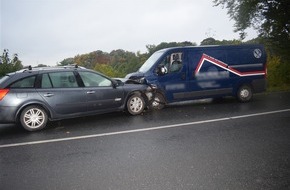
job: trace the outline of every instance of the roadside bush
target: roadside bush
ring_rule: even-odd
[[[268,58],[267,71],[268,75],[267,76],[268,87],[268,91],[279,91],[290,90],[290,63],[286,63],[282,62],[279,56],[269,56]]]

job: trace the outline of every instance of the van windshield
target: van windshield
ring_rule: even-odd
[[[161,51],[157,51],[159,52],[156,52],[149,57],[149,59],[147,59],[147,61],[140,67],[139,72],[146,73],[156,62],[163,54],[165,52]]]

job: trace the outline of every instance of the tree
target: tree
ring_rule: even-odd
[[[277,53],[281,55],[284,60],[289,60],[290,40],[290,0],[213,0],[214,6],[221,6],[227,9],[227,12],[231,19],[235,20],[235,32],[240,32],[241,39],[245,38],[246,35],[245,30],[250,27],[252,27],[258,31],[260,36],[269,41],[273,47],[273,50]]]
[[[8,49],[4,49],[3,52],[3,53],[0,60],[0,64],[8,64],[10,60],[9,57],[9,50]]]
[[[18,54],[14,54],[12,59],[9,58],[9,51],[8,49],[4,49],[2,56],[0,56],[0,77],[4,76],[5,74],[19,70],[23,68],[23,67],[20,60],[18,58]]]
[[[70,65],[74,64],[74,58],[68,58],[64,59],[64,60],[60,62],[59,66],[63,66]]]
[[[220,41],[215,39],[211,37],[209,38],[207,38],[202,41],[200,45],[237,45],[243,43],[239,40],[224,40]]]
[[[183,42],[172,42],[166,43],[168,42],[163,42],[156,46],[157,45],[146,45],[147,51],[148,49],[149,56],[153,54],[155,52],[162,49],[167,48],[181,46],[196,46],[196,43],[192,42],[185,41]]]

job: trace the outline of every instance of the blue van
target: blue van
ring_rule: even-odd
[[[205,98],[217,98],[225,96],[235,96],[240,102],[247,102],[251,100],[254,93],[263,92],[266,88],[266,61],[267,57],[263,45],[228,45],[226,46],[207,46],[185,47],[178,47],[163,49],[156,52],[143,64],[137,72],[129,74],[125,77],[134,80],[138,80],[145,78],[148,83],[156,85],[158,90],[153,103],[153,107],[157,109],[163,108],[166,103]]]

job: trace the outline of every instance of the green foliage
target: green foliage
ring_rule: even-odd
[[[14,54],[12,59],[9,58],[9,51],[8,49],[4,49],[2,56],[0,56],[0,77],[4,76],[5,75],[8,73],[14,72],[23,68],[23,67],[20,60],[18,58],[18,54]]]
[[[289,56],[290,46],[290,0],[273,0],[269,1],[263,0],[213,0],[215,6],[219,6],[219,5],[228,10],[228,14],[235,22],[234,28],[236,32],[240,32],[240,36],[243,40],[246,35],[245,29],[252,27],[258,31],[261,37],[267,40],[271,45],[276,54],[280,56],[282,60],[290,60],[290,54]]]
[[[164,48],[180,46],[193,46],[197,44],[188,42],[174,42],[166,43],[164,42],[156,46],[154,45],[147,45],[148,53],[141,54],[140,52],[135,53],[123,50],[122,49],[114,50],[109,53],[99,50],[86,54],[81,55],[77,55],[73,58],[67,58],[60,62],[60,65],[63,66],[73,64],[77,64],[84,67],[98,71],[107,75],[111,77],[125,77],[129,73],[137,71],[141,66],[149,57],[154,52]]]
[[[73,58],[68,58],[61,61],[59,65],[62,66],[74,64],[98,71],[107,75],[107,76],[114,77],[125,77],[126,74],[137,70],[147,58],[147,56],[144,57],[144,54],[140,54],[140,52],[139,51],[136,55],[135,53],[119,49],[118,50],[114,50],[109,53],[98,50],[87,54],[79,55],[78,55]]]
[[[43,64],[39,64],[35,67],[50,67],[47,65]]]
[[[95,70],[104,74],[105,74],[110,77],[119,77],[117,72],[114,68],[109,65],[103,64],[97,64],[94,69]]]
[[[214,6],[222,6],[222,8],[226,8],[231,19],[235,20],[235,31],[240,33],[241,40],[246,36],[245,29],[252,27],[259,32],[259,38],[250,41],[250,43],[260,43],[264,44],[268,52],[268,86],[270,90],[285,89],[290,89],[290,40],[290,0],[273,0],[269,1],[263,0],[213,0]]]
[[[74,64],[74,58],[67,58],[63,60],[63,62],[62,60],[58,66],[63,66],[70,65]]]
[[[220,41],[210,37],[211,38],[207,38],[202,41],[200,45],[238,45],[242,43],[242,41],[234,39],[235,40],[224,40]]]
[[[269,37],[280,36],[286,34],[289,36],[290,7],[290,3],[289,0],[273,0],[269,1],[261,0],[243,0],[245,1],[237,0],[213,0],[216,7],[220,5],[228,10],[228,14],[235,22],[235,30],[242,32],[249,27],[253,26],[255,28],[259,30],[263,37]]]
[[[267,70],[268,76],[267,74],[268,89],[269,91],[286,90],[290,90],[290,63],[286,63],[288,64],[282,62],[280,57],[276,56],[271,56],[271,54],[268,58]]]
[[[156,46],[157,45],[146,45],[147,51],[148,49],[149,56],[153,54],[155,52],[159,50],[172,47],[185,46],[195,46],[198,44],[186,41],[183,42],[172,42],[166,43],[168,42],[163,42]]]

